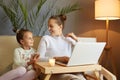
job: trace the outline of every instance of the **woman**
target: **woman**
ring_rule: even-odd
[[[39,44],[38,49],[38,53],[40,53],[40,60],[43,61],[47,61],[50,59],[48,58],[53,58],[57,60],[55,61],[59,61],[67,63],[69,59],[70,55],[71,57],[72,46],[76,44],[75,43],[79,40],[78,39],[74,34],[75,33],[70,33],[66,35],[66,38],[63,34],[64,24],[65,19],[66,21],[66,16],[64,15],[54,15],[56,16],[51,16],[48,21],[48,29],[50,33],[50,35],[43,36]],[[63,75],[57,74],[59,75],[52,75],[54,76],[50,79],[52,80],[56,80],[54,79],[59,80],[57,79],[64,80],[85,80],[83,76],[80,74],[61,74]],[[78,75],[80,76],[75,76]]]

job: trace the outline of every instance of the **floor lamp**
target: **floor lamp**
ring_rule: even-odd
[[[108,54],[111,49],[111,47],[109,43],[109,21],[111,20],[115,20],[120,19],[120,0],[95,0],[95,19],[98,20],[105,20],[106,22],[106,45],[105,50],[107,54],[106,53],[107,57],[111,55],[109,54]],[[111,64],[112,66],[114,65],[112,64]]]

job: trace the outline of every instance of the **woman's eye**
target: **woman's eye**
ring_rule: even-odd
[[[51,25],[48,26],[51,28],[53,28],[53,26]]]
[[[52,28],[52,26],[49,26],[49,28]]]

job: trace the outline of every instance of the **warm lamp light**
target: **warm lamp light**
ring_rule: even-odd
[[[115,20],[120,18],[120,1],[118,0],[96,0],[95,3],[95,19],[98,20],[107,20],[105,19],[111,20]]]
[[[105,46],[109,46],[109,43],[108,40],[109,42],[108,38],[109,40],[108,36],[109,24],[109,20],[115,20],[120,19],[120,0],[95,0],[95,19],[98,20],[106,20],[106,43],[107,45]]]

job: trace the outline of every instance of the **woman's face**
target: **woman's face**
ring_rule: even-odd
[[[51,35],[53,36],[57,36],[62,34],[62,25],[59,25],[57,24],[55,19],[50,19],[48,23],[48,29]]]

